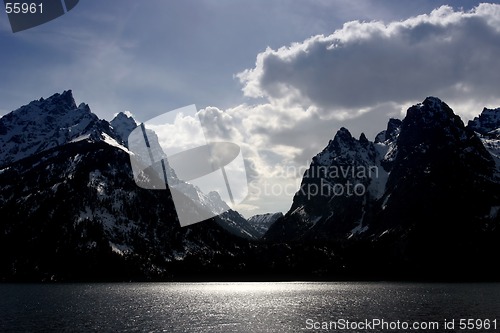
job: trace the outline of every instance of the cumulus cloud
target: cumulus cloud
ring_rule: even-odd
[[[347,109],[354,118],[360,109],[372,107],[389,101],[404,104],[410,101],[419,101],[429,95],[438,96],[452,104],[468,103],[470,107],[479,107],[489,103],[499,104],[500,96],[497,82],[500,67],[500,4],[481,4],[469,12],[457,11],[448,6],[443,6],[427,14],[396,22],[347,22],[342,28],[327,36],[319,35],[277,50],[269,48],[257,56],[255,67],[241,72],[237,76],[242,84],[244,94],[249,97],[262,97],[289,105],[296,104],[305,108],[314,106],[325,112],[342,115]],[[474,114],[481,110],[463,110],[459,112]]]
[[[195,137],[212,141],[230,141],[238,144],[243,152],[249,186],[249,197],[235,209],[246,215],[288,209],[311,158],[323,149],[341,126],[347,127],[355,137],[364,131],[370,139],[386,126],[389,117],[404,117],[407,108],[430,95],[440,97],[465,119],[475,116],[486,106],[500,107],[498,79],[500,68],[500,5],[482,4],[469,11],[455,10],[445,5],[430,13],[395,22],[348,22],[340,29],[329,35],[317,35],[301,42],[277,49],[268,49],[257,55],[255,67],[236,74],[243,86],[243,94],[256,104],[242,104],[222,110],[216,107],[206,107],[198,111],[199,120],[191,116],[179,116],[171,121],[171,125],[153,128],[158,134],[162,145],[181,147],[184,141],[191,143]],[[204,125],[201,131],[199,121]]]
[[[255,105],[243,104],[225,111],[209,109],[215,119],[230,119],[231,127],[220,132],[236,137],[242,144],[250,171],[250,197],[245,203],[261,212],[273,211],[272,206],[286,210],[300,182],[304,169],[314,155],[321,151],[341,126],[348,127],[355,136],[364,131],[371,138],[385,126],[389,117],[404,117],[407,108],[431,95],[440,97],[465,119],[478,115],[484,105],[500,106],[500,92],[498,86],[500,66],[500,5],[482,4],[468,12],[443,6],[430,13],[395,22],[349,22],[329,36],[318,35],[301,42],[277,49],[268,48],[257,56],[255,67],[235,75],[242,82],[244,95],[257,100]]]

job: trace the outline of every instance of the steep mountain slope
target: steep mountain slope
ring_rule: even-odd
[[[303,179],[289,212],[256,216],[247,221],[236,212],[229,210],[212,219],[183,228],[179,226],[170,190],[143,189],[135,183],[129,157],[135,156],[144,166],[139,175],[140,182],[157,184],[160,178],[156,165],[148,166],[148,160],[128,151],[128,140],[142,140],[143,136],[129,138],[129,134],[137,125],[134,119],[122,113],[109,123],[96,117],[84,103],[77,107],[70,91],[28,104],[0,119],[0,281],[120,280],[225,277],[229,275],[286,278],[443,279],[500,279],[494,263],[500,259],[500,170],[498,162],[499,132],[498,109],[486,110],[466,127],[447,105],[438,99],[431,97],[409,109],[403,121],[392,119],[372,143],[363,134],[357,139],[342,127],[322,152],[315,156]],[[205,194],[191,184],[183,183],[181,187],[187,198],[200,200],[202,208],[193,208],[190,214],[201,215],[203,210],[224,211],[228,207],[215,192]],[[159,157],[162,153],[156,134],[146,129],[151,149]],[[181,183],[166,161],[168,180]],[[263,241],[253,242],[264,234]]]
[[[476,132],[485,147],[489,152],[493,158],[496,164],[496,172],[495,177],[497,182],[500,182],[500,108],[494,109],[490,109],[484,108],[480,116],[475,118],[469,122],[467,127]]]
[[[395,141],[400,132],[401,120],[391,119],[386,130],[377,135],[375,143],[368,141],[363,133],[358,140],[354,138],[347,129],[341,128],[323,151],[314,157],[310,166],[304,176],[299,190],[294,197],[292,206],[289,212],[272,226],[264,238],[270,240],[289,240],[313,239],[320,240],[343,239],[357,234],[366,232],[368,223],[372,218],[372,211],[374,203],[383,195],[388,175],[397,150],[395,146]]]
[[[499,200],[498,193],[493,190],[498,187],[491,181],[495,168],[492,158],[476,135],[464,126],[462,122],[447,105],[436,98],[427,98],[423,103],[410,108],[402,124],[401,132],[397,140],[397,154],[392,167],[383,198],[381,228],[388,228],[426,221],[430,223],[429,218],[440,223],[434,225],[434,228],[447,228],[446,224],[453,223],[455,230],[461,222],[468,224],[473,219],[479,219],[489,214],[492,205]],[[456,210],[456,207],[463,207],[467,209]]]
[[[387,130],[378,135],[374,143],[367,141],[363,134],[358,141],[343,127],[324,150],[314,158],[295,197],[291,210],[271,227],[264,237],[269,241],[345,245],[339,254],[343,256],[350,271],[356,275],[378,270],[420,278],[433,270],[436,275],[456,273],[462,263],[471,260],[482,263],[477,272],[486,275],[492,270],[489,262],[499,259],[500,249],[500,183],[495,176],[498,170],[493,158],[477,135],[461,121],[445,103],[435,97],[429,97],[423,103],[410,107],[403,122],[391,120]],[[495,125],[487,121],[488,134]],[[449,263],[454,269],[442,265],[443,261]],[[353,190],[348,194],[349,181]]]
[[[492,214],[500,203],[500,186],[494,179],[495,165],[492,158],[474,132],[466,128],[458,116],[444,103],[436,98],[427,98],[423,103],[410,108],[402,124],[401,131],[396,143],[397,153],[387,183],[385,192],[377,207],[374,220],[369,230],[376,235],[383,235],[381,243],[387,242],[391,244],[394,260],[408,263],[415,270],[431,267],[437,271],[446,271],[442,266],[442,262],[446,262],[456,268],[468,260],[480,262],[493,260],[498,254],[499,220],[497,214]],[[486,270],[486,264],[477,271]]]
[[[474,118],[474,119],[469,121],[467,127],[483,135],[491,132],[497,130],[500,126],[500,108],[492,109],[484,108],[482,112],[479,116]]]
[[[63,145],[69,142],[84,139],[95,140],[99,138],[102,132],[112,136],[112,130],[107,122],[98,118],[95,114],[91,113],[89,106],[83,103],[77,107],[73,98],[71,89],[60,94],[56,94],[47,99],[41,99],[30,103],[0,118],[0,167],[46,150]]]
[[[120,111],[110,123],[120,143],[128,148],[127,140],[129,135],[138,125],[134,119],[130,116],[128,116],[124,113]]]
[[[169,190],[144,190],[135,184],[130,164],[130,153],[123,143],[135,120],[118,115],[110,124],[92,114],[87,106],[76,107],[70,91],[40,101],[36,101],[1,118],[2,168],[0,172],[0,279],[9,280],[140,279],[168,278],[173,275],[218,272],[224,267],[226,272],[237,272],[240,266],[233,261],[249,247],[248,241],[232,235],[231,232],[253,238],[245,229],[239,229],[247,223],[237,212],[229,211],[211,220],[184,228],[179,226]],[[208,194],[205,199],[209,204],[214,198]],[[36,118],[37,126],[32,123],[31,116]],[[13,145],[12,140],[19,144]]]
[[[283,214],[280,212],[276,213],[270,213],[254,215],[248,219],[248,223],[258,232],[259,237],[262,237],[273,224],[279,219],[283,217]]]

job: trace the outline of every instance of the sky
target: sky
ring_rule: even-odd
[[[483,107],[500,107],[500,5],[473,1],[341,0],[270,0],[102,1],[82,0],[72,11],[48,23],[22,32],[12,33],[5,12],[0,14],[0,116],[36,99],[72,88],[77,104],[84,101],[101,118],[109,120],[118,112],[130,111],[139,123],[174,109],[195,103],[203,118],[218,127],[217,137],[239,143],[246,162],[250,196],[237,209],[245,215],[288,210],[303,173],[313,156],[322,150],[340,127],[347,127],[355,137],[364,132],[370,140],[385,127],[390,117],[403,118],[407,108],[429,96],[440,97],[466,121],[479,114]],[[181,127],[175,135],[183,135],[188,130]]]

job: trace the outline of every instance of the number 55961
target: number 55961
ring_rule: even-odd
[[[36,3],[13,3],[7,2],[9,3],[5,3],[5,9],[7,14],[20,14],[18,13],[26,14],[31,13],[29,14],[43,13],[43,3],[38,4]]]

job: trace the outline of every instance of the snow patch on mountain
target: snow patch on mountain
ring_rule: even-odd
[[[280,211],[276,213],[272,213],[258,214],[253,216],[248,219],[248,223],[257,231],[260,237],[262,237],[267,231],[278,219],[283,217],[283,215]]]
[[[468,122],[468,128],[474,130],[481,140],[484,146],[494,159],[496,167],[496,171],[494,176],[497,181],[500,182],[500,108],[492,109],[484,108],[482,112],[479,116]]]
[[[134,154],[126,148],[126,147],[119,143],[114,139],[110,136],[105,133],[102,133],[103,141],[112,146],[120,149],[128,153],[129,154]]]
[[[79,136],[76,138],[71,140],[70,143],[73,143],[81,141],[88,140],[90,139],[90,134],[86,134]]]
[[[483,135],[496,130],[500,128],[500,108],[492,109],[484,108],[481,114],[468,122],[468,127],[477,132]]]
[[[366,232],[368,229],[368,225],[363,226],[361,221],[360,221],[357,226],[352,229],[351,232],[352,235],[350,236],[360,234]]]

